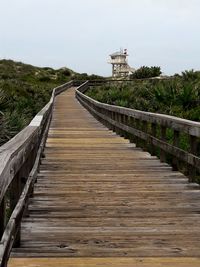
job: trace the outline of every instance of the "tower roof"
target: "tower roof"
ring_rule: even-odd
[[[111,57],[122,56],[128,56],[125,52],[119,51],[117,52],[116,52],[112,54],[110,54]]]

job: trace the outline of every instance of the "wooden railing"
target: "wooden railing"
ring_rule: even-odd
[[[193,181],[195,176],[200,172],[200,158],[198,154],[198,149],[200,134],[200,123],[183,119],[177,117],[154,113],[140,111],[122,107],[110,105],[96,101],[84,94],[92,83],[90,82],[86,82],[76,90],[76,97],[95,117],[107,126],[118,133],[128,138],[137,145],[148,151],[153,155],[156,155],[160,157],[161,162],[170,162],[172,165],[174,170],[184,171],[189,177],[189,181]],[[183,138],[187,138],[188,150],[181,148],[181,143]],[[169,134],[171,138],[168,138]]]
[[[190,182],[197,172],[200,172],[200,160],[197,148],[200,136],[200,123],[160,114],[157,114],[110,105],[98,102],[84,94],[90,86],[99,84],[99,82],[86,82],[81,85],[82,81],[73,81],[54,89],[50,101],[34,118],[29,125],[12,139],[0,148],[0,235],[1,239],[0,244],[0,267],[6,267],[12,246],[20,246],[20,230],[21,218],[27,212],[28,198],[32,195],[40,163],[40,159],[43,155],[43,150],[47,135],[52,113],[55,96],[74,85],[80,85],[76,91],[76,97],[94,116],[110,128],[120,134],[128,138],[138,146],[150,151],[152,155],[156,155],[159,148],[159,154],[161,161],[166,161],[169,155],[172,157],[172,163],[174,170],[179,168],[180,161],[183,161],[187,167]],[[181,139],[182,134],[188,135],[189,150],[182,149],[179,144]],[[166,138],[169,130],[171,131],[173,143]],[[8,212],[12,215],[9,216]]]
[[[6,266],[12,246],[20,246],[20,227],[21,219],[26,210],[28,199],[33,192],[33,187],[36,180],[37,173],[45,142],[48,132],[49,125],[51,120],[52,113],[55,96],[59,94],[73,85],[73,81],[53,89],[51,98],[47,105],[34,117],[30,124],[7,143],[0,147],[0,236],[1,240],[0,245],[0,267]],[[9,214],[11,214],[10,219]]]

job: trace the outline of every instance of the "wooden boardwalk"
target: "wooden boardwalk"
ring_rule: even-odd
[[[171,167],[148,154],[106,128],[100,123],[86,110],[79,103],[75,98],[75,93],[73,87],[57,97],[54,111],[45,150],[45,158],[43,158],[33,196],[30,201],[28,217],[23,217],[21,244],[20,248],[13,249],[9,266],[33,266],[89,266],[156,266],[200,266],[200,223],[200,198],[199,187],[195,184],[189,184],[186,177],[178,172],[173,172]],[[55,259],[48,261],[42,257],[54,257]],[[38,259],[23,259],[34,257]]]

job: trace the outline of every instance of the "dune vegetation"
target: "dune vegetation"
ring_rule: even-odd
[[[69,69],[63,68],[56,70],[47,67],[43,68],[36,67],[19,62],[15,62],[11,60],[0,60],[0,145],[7,141],[28,124],[35,115],[49,100],[53,88],[70,80],[75,73]]]
[[[86,92],[87,95],[98,101],[105,103],[149,112],[165,114],[200,122],[200,72],[196,72],[192,70],[183,72],[182,75],[176,75],[167,79],[148,79],[118,82],[108,83],[100,86],[92,87]],[[189,151],[189,139],[187,134],[181,133],[179,140],[179,147],[185,151]],[[166,141],[173,145],[173,132],[171,129],[167,129],[166,136]],[[187,166],[182,162],[179,167],[183,173],[187,174]],[[172,164],[172,157],[167,154],[167,162]],[[197,145],[198,156],[200,156],[200,141]],[[200,184],[200,175],[199,172],[195,179]],[[160,154],[160,150],[156,149],[155,153],[159,158]],[[159,132],[159,126],[157,130]]]
[[[152,79],[136,80],[124,82],[117,82],[100,86],[94,87],[87,91],[87,95],[101,102],[140,110],[165,114],[171,115],[195,121],[200,121],[200,72],[196,72],[192,70],[183,72],[182,75],[176,75],[168,79]]]

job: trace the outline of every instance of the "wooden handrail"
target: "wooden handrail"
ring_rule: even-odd
[[[50,101],[33,119],[30,124],[12,139],[0,148],[0,233],[1,237],[0,248],[0,267],[6,267],[12,246],[19,246],[20,242],[20,227],[21,219],[26,209],[28,199],[33,190],[34,183],[36,178],[44,145],[48,132],[49,124],[50,124],[55,96],[77,83],[73,81],[53,89]],[[197,153],[197,146],[200,136],[200,123],[162,114],[157,114],[101,103],[83,94],[88,90],[89,86],[95,85],[97,83],[86,81],[76,89],[76,97],[93,115],[111,129],[135,142],[139,146],[145,149],[149,149],[152,154],[156,154],[156,148],[160,149],[160,160],[165,162],[168,154],[173,157],[172,163],[175,170],[179,167],[179,160],[183,161],[188,165],[188,169],[191,181],[195,174],[194,169],[200,171],[200,159]],[[12,213],[7,225],[5,222],[5,204],[6,206],[5,197],[9,187],[10,194],[10,201],[12,209]],[[180,135],[183,133],[189,136],[190,146],[188,151],[184,150],[179,147]],[[167,128],[173,132],[173,143],[169,143],[166,138]]]
[[[161,161],[166,161],[168,154],[173,158],[172,163],[174,170],[179,169],[179,161],[183,161],[187,166],[188,174],[192,182],[195,175],[194,169],[200,171],[200,159],[197,153],[198,138],[200,138],[200,123],[172,116],[141,111],[107,104],[99,102],[85,95],[84,92],[92,85],[88,82],[76,89],[76,98],[96,117],[106,125],[113,130],[135,142],[138,145],[154,154],[156,149],[160,149],[160,157]],[[187,134],[189,141],[189,147],[188,151],[181,149],[179,145],[180,136],[182,133]],[[173,136],[173,144],[172,144],[166,140],[166,135],[167,129],[171,129]]]
[[[41,137],[41,132],[45,125],[48,117],[49,117],[52,111],[52,108],[55,96],[73,85],[73,82],[68,83],[58,87],[53,90],[51,98],[49,102],[33,119],[27,127],[26,127],[14,137],[4,145],[0,147],[0,163],[1,161],[0,168],[0,204],[2,200],[8,187],[17,173],[20,169],[25,161],[27,160],[28,156],[31,152],[36,145],[37,147],[38,141]]]
[[[40,159],[48,132],[48,128],[51,120],[52,113],[55,96],[67,89],[73,86],[73,81],[72,81],[53,89],[52,95],[50,100],[47,104],[33,119],[27,127],[26,127],[7,143],[0,147],[0,235],[1,239],[0,246],[0,266],[2,267],[6,266],[12,246],[19,246],[20,242],[20,225],[21,219],[26,207],[27,201],[26,201],[32,191],[39,165]],[[9,187],[10,199],[10,203],[12,214],[7,224],[6,223],[6,201],[5,196],[7,191]]]

